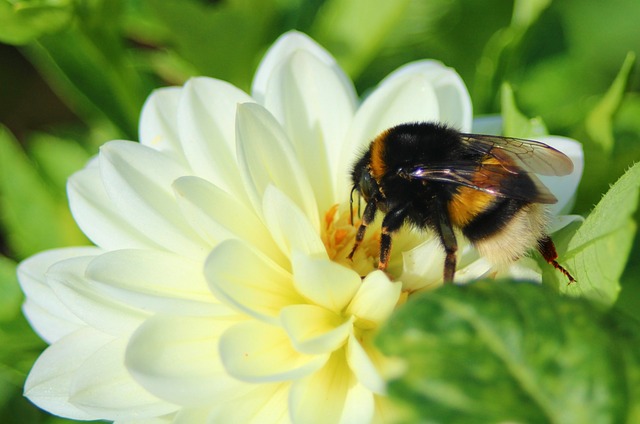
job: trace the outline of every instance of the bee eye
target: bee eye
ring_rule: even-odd
[[[377,191],[377,184],[368,172],[363,172],[360,178],[359,185],[359,191],[367,203],[372,196],[373,196],[375,191]]]

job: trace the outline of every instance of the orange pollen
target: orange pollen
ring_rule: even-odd
[[[352,249],[355,242],[356,233],[361,221],[360,219],[355,219],[352,226],[351,219],[352,214],[347,203],[332,205],[324,215],[323,226],[321,236],[323,242],[330,259],[343,265],[353,269],[363,276],[374,270],[377,263],[379,252],[379,226],[374,225],[370,225],[363,241],[354,255],[353,260],[349,260],[348,256]],[[357,211],[354,207],[353,216],[357,218]]]

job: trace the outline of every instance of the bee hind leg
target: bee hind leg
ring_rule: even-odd
[[[569,281],[569,285],[577,280],[563,267],[557,262],[558,255],[554,244],[552,240],[549,236],[546,236],[540,240],[538,244],[538,249],[541,254],[546,261],[557,269],[563,274],[564,274]]]

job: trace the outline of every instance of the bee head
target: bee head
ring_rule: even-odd
[[[374,197],[379,191],[378,185],[374,178],[370,174],[367,169],[362,170],[362,172],[359,172],[357,176],[357,181],[355,181],[351,191],[350,198],[350,203],[352,212],[353,210],[353,196],[355,192],[365,200],[365,203],[368,203],[372,197]],[[358,200],[358,216],[360,216],[360,203]],[[353,225],[353,216],[351,216],[351,221]]]

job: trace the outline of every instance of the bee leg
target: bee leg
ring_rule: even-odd
[[[557,269],[567,277],[569,281],[569,284],[576,282],[575,278],[563,267],[557,262],[558,255],[554,244],[552,240],[549,236],[546,236],[538,242],[538,249],[541,254],[546,261]]]
[[[377,208],[375,200],[371,199],[367,204],[363,213],[362,220],[357,232],[354,245],[349,255],[348,254],[348,259],[351,260],[357,249],[363,240],[368,224],[373,221]]]
[[[406,207],[393,209],[386,214],[383,220],[381,230],[380,253],[378,267],[378,269],[383,270],[387,268],[390,257],[391,246],[392,244],[392,239],[391,235],[402,227],[407,216],[408,208]]]
[[[437,219],[437,232],[446,254],[444,264],[443,279],[444,283],[452,283],[454,278],[456,268],[457,260],[456,254],[458,249],[457,241],[453,230],[447,210],[441,204]]]

